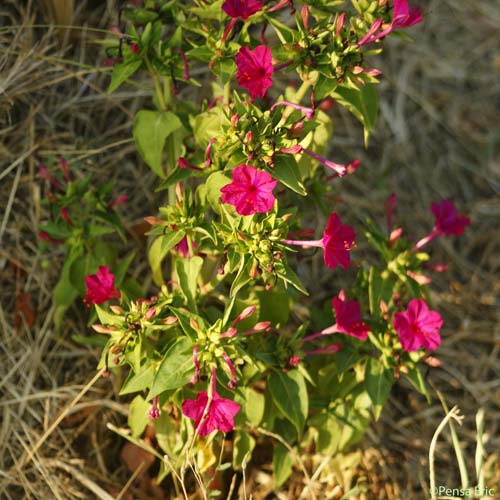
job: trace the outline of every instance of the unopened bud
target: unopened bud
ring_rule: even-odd
[[[149,308],[145,316],[145,319],[148,320],[152,319],[156,314],[156,308],[152,307],[150,308]]]
[[[151,216],[146,216],[148,217],[144,217],[144,220],[151,225],[160,225],[165,224],[165,221],[157,217]]]
[[[165,318],[160,322],[166,325],[170,325],[174,324],[178,322],[178,318],[175,316],[169,316]]]
[[[256,310],[256,305],[246,307],[233,321],[232,324],[235,325],[241,321],[253,315]]]
[[[303,5],[300,12],[301,14],[302,21],[305,29],[307,32],[309,29],[309,17],[310,11],[309,13],[309,8],[307,5]]]
[[[112,312],[117,315],[123,315],[125,312],[123,308],[117,305],[110,305],[109,307]]]
[[[245,142],[250,145],[251,144],[252,144],[254,136],[252,131],[248,131],[245,136]]]
[[[100,324],[94,324],[90,326],[96,331],[96,332],[104,334],[111,334],[115,332],[116,330],[116,328],[112,326],[109,326],[107,327]]]

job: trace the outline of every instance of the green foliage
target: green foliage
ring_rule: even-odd
[[[423,352],[408,353],[403,349],[393,319],[412,298],[423,298],[428,292],[421,270],[429,255],[415,250],[406,237],[391,235],[368,218],[356,240],[366,239],[371,248],[365,256],[346,240],[345,229],[324,229],[325,216],[331,215],[341,181],[331,182],[333,161],[325,159],[333,131],[332,116],[326,110],[334,102],[350,111],[363,125],[365,144],[376,125],[378,107],[375,72],[369,70],[366,59],[378,50],[358,44],[374,20],[387,17],[389,7],[376,2],[353,2],[357,12],[342,12],[343,1],[311,0],[308,22],[304,11],[286,24],[267,8],[231,26],[219,0],[203,6],[195,2],[146,0],[139,8],[126,3],[122,37],[105,42],[114,61],[109,93],[144,69],[154,108],[137,112],[132,133],[140,156],[159,178],[158,195],[164,202],[154,214],[144,214],[150,224],[148,258],[150,273],[139,276],[151,293],[145,298],[133,270],[135,254],[116,251],[116,241],[127,242],[127,234],[114,207],[110,186],[93,187],[90,178],[76,176],[59,189],[60,179],[46,178],[54,190],[50,219],[41,227],[46,243],[66,245],[66,259],[54,295],[56,327],[77,296],[86,294],[85,277],[108,265],[121,292],[119,302],[96,304],[93,328],[106,338],[99,367],[124,375],[120,395],[137,394],[130,404],[128,439],[137,443],[149,422],[154,426],[158,445],[171,462],[161,461],[159,481],[171,472],[167,463],[179,469],[196,456],[202,475],[212,466],[221,470],[226,464],[216,465],[217,437],[198,439],[194,434],[201,421],[226,432],[234,424],[232,463],[233,469],[243,469],[266,431],[279,438],[272,453],[276,489],[291,476],[294,450],[313,442],[318,453],[333,456],[361,440],[372,418],[378,419],[395,381],[402,376],[428,397],[419,364]],[[275,80],[265,99],[253,95],[235,61],[243,46],[253,50],[260,44],[251,25],[269,24],[280,43],[271,47]],[[325,260],[314,252],[357,252],[357,278],[345,295],[329,289],[329,296],[309,295],[311,260],[321,267]],[[152,398],[158,397],[160,418],[151,422],[148,415]],[[185,415],[202,400],[208,401],[194,423]],[[260,175],[280,182],[268,193],[257,181]],[[342,270],[325,268],[318,273],[328,273],[337,288]],[[221,189],[227,185],[238,201],[221,202]],[[235,167],[248,165],[251,178],[238,180]],[[337,295],[345,310],[331,312],[331,298]],[[254,203],[249,215],[239,205]]]
[[[162,163],[162,157],[163,151],[167,137],[182,127],[180,120],[174,113],[165,111],[157,111],[141,110],[136,114],[133,131],[134,135],[134,139],[138,150],[144,160],[159,177],[166,177]]]

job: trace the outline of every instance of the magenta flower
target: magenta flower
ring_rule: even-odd
[[[85,277],[85,281],[87,290],[86,296],[83,301],[88,304],[100,304],[114,298],[119,298],[121,295],[119,291],[115,289],[114,283],[115,279],[114,275],[110,272],[109,267],[105,266],[100,266],[98,272],[93,275],[89,275]]]
[[[386,36],[396,29],[409,27],[421,22],[423,18],[419,7],[410,7],[407,0],[394,0],[393,19],[391,23],[385,27],[382,31],[378,32],[383,23],[383,19],[376,19],[371,26],[366,34],[358,43],[359,46],[374,42]]]
[[[450,200],[445,200],[440,203],[432,203],[431,210],[435,217],[435,229],[445,235],[459,235],[463,234],[465,227],[470,224],[470,219],[466,216],[462,214],[458,214],[454,203]]]
[[[441,344],[440,329],[442,327],[443,321],[439,313],[435,311],[430,310],[424,300],[420,299],[412,299],[409,303],[406,311],[397,313],[394,316],[393,325],[399,336],[403,349],[408,352],[417,351],[421,346],[429,350],[434,350]]]
[[[405,28],[420,23],[423,19],[423,17],[419,7],[410,7],[407,0],[394,0],[394,9],[392,25],[393,29],[400,28]]]
[[[277,102],[271,106],[270,111],[273,111],[276,107],[281,106],[286,106],[291,107],[302,112],[307,117],[305,118],[312,119],[314,116],[314,109],[305,107],[298,104],[287,101],[281,101]]]
[[[272,84],[273,67],[272,64],[272,57],[270,49],[263,45],[259,45],[253,51],[245,47],[241,48],[236,56],[237,72],[237,79],[239,84],[247,89],[252,99],[258,97],[263,98],[267,90]]]
[[[225,0],[222,6],[222,10],[229,16],[233,18],[240,18],[246,20],[252,15],[261,10],[264,6],[260,1],[256,0]]]
[[[305,247],[321,247],[324,251],[324,262],[329,268],[334,269],[339,265],[344,269],[350,268],[350,250],[355,244],[355,231],[351,226],[343,225],[340,218],[337,213],[332,213],[329,218],[326,228],[323,234],[323,238],[319,240],[283,240],[283,243]]]
[[[438,236],[447,235],[462,235],[466,226],[470,224],[470,219],[463,214],[458,214],[458,213],[454,204],[451,200],[445,200],[440,203],[432,203],[431,210],[434,215],[435,219],[434,227],[429,234],[417,242],[413,249],[414,250],[418,250]]]
[[[279,151],[286,154],[297,154],[304,153],[312,157],[325,166],[329,168],[335,172],[335,176],[343,177],[347,174],[351,174],[355,172],[358,168],[360,164],[360,160],[355,160],[348,164],[340,164],[330,161],[325,158],[306,148],[303,148],[299,143],[289,148],[281,148]]]
[[[360,305],[357,300],[347,300],[345,293],[342,289],[338,296],[332,299],[332,304],[335,311],[336,323],[320,332],[311,335],[304,338],[304,342],[306,342],[325,335],[336,333],[340,333],[352,336],[365,341],[371,328],[362,321]]]
[[[215,368],[212,369],[212,397],[209,405],[209,397],[207,391],[202,391],[198,393],[195,400],[187,400],[182,403],[182,413],[186,416],[194,421],[195,429],[200,436],[206,436],[216,430],[224,432],[230,432],[234,427],[234,417],[240,409],[240,405],[231,400],[220,397],[216,390],[216,382]]]
[[[221,198],[222,202],[235,206],[237,211],[241,215],[251,215],[255,213],[265,213],[271,210],[275,202],[275,198],[272,192],[278,182],[272,178],[270,174],[264,171],[259,171],[248,165],[245,164],[235,167],[232,173],[232,183],[221,188]]]

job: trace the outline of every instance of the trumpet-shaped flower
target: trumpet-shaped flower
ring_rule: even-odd
[[[239,84],[248,90],[252,100],[258,97],[263,98],[267,90],[272,84],[273,67],[272,64],[272,57],[270,49],[262,44],[251,50],[246,47],[242,47],[236,56],[237,72],[237,79]]]
[[[434,215],[435,219],[434,227],[430,233],[415,244],[413,250],[418,250],[438,236],[447,235],[462,235],[466,226],[470,224],[470,219],[463,214],[458,214],[457,210],[454,204],[451,200],[445,200],[440,203],[432,203],[431,210]]]
[[[380,18],[375,20],[363,38],[358,42],[358,46],[365,45],[376,41],[386,36],[396,29],[409,27],[419,23],[424,19],[419,8],[420,7],[410,7],[407,0],[394,0],[393,18],[390,24],[385,26],[383,30],[379,31],[384,21]]]
[[[225,0],[222,6],[222,10],[229,16],[233,18],[240,18],[245,20],[262,9],[264,6],[260,1],[256,0]]]
[[[326,228],[321,239],[317,240],[283,240],[283,243],[305,247],[319,247],[324,249],[324,262],[329,268],[334,269],[340,265],[344,270],[350,267],[350,250],[355,244],[355,231],[351,226],[343,225],[340,218],[337,213],[332,213],[329,218]]]
[[[325,335],[336,333],[340,333],[352,336],[365,341],[371,328],[362,321],[360,305],[357,300],[347,300],[345,293],[342,289],[338,295],[332,299],[332,304],[335,312],[336,320],[335,324],[319,332],[304,338],[304,342],[306,342]]]
[[[198,393],[195,400],[187,400],[183,402],[182,407],[183,414],[194,421],[195,428],[200,436],[207,436],[215,430],[219,430],[223,432],[230,432],[234,427],[234,418],[240,409],[240,405],[231,400],[220,397],[216,390],[216,378],[215,367],[212,371],[212,387],[211,402],[207,391],[202,391]]]
[[[451,200],[444,200],[440,203],[432,203],[431,210],[435,217],[435,229],[445,235],[459,235],[463,234],[465,227],[470,224],[470,219],[466,216],[462,214],[458,214],[457,210],[454,204]]]
[[[121,295],[114,285],[116,279],[107,266],[100,266],[97,273],[93,275],[89,275],[85,277],[85,281],[87,290],[86,296],[84,302],[88,304],[100,304],[114,298],[119,298]]]
[[[271,210],[275,202],[275,198],[272,192],[278,182],[272,178],[270,174],[264,171],[260,171],[246,164],[235,167],[232,173],[232,182],[221,188],[221,201],[235,206],[237,212],[241,215],[251,215],[255,213],[265,213]]]
[[[397,313],[394,316],[393,325],[399,336],[403,349],[408,352],[415,351],[422,347],[430,350],[434,350],[441,344],[440,329],[442,327],[443,321],[439,313],[429,309],[425,301],[421,299],[412,299],[409,303],[406,311]]]

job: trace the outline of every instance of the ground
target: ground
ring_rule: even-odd
[[[447,272],[434,275],[432,302],[445,318],[443,342],[436,355],[441,367],[429,367],[426,378],[433,390],[430,405],[402,382],[396,386],[379,422],[372,425],[366,439],[352,452],[321,464],[322,472],[314,473],[320,465],[319,457],[303,456],[321,498],[336,498],[357,480],[367,486],[354,499],[420,499],[429,497],[429,450],[431,439],[446,413],[438,397],[439,392],[449,408],[457,404],[464,418],[462,427],[456,427],[471,482],[475,486],[476,413],[483,407],[486,459],[486,484],[500,496],[500,366],[499,361],[500,217],[500,35],[500,4],[494,0],[436,0],[425,3],[425,23],[410,31],[414,41],[388,40],[386,53],[373,63],[383,71],[379,121],[368,149],[363,148],[361,129],[345,112],[336,114],[333,149],[349,157],[360,157],[363,167],[357,175],[346,180],[342,200],[357,214],[369,209],[382,220],[387,194],[398,193],[397,221],[416,235],[424,235],[430,224],[429,206],[432,200],[450,198],[473,220],[463,237],[443,239],[433,244],[433,260],[450,264]],[[92,41],[100,34],[92,29],[108,27],[117,20],[113,2],[79,2],[71,24],[82,28],[61,32],[44,24],[57,21],[33,2],[3,1],[0,10],[0,203],[3,209],[0,225],[0,387],[2,392],[0,438],[0,498],[153,498],[154,492],[145,497],[119,455],[124,443],[105,426],[108,422],[123,426],[127,413],[127,401],[117,396],[112,379],[95,378],[99,350],[74,343],[72,335],[87,332],[85,307],[78,303],[70,312],[59,335],[53,330],[51,294],[63,262],[60,246],[42,255],[37,242],[37,226],[46,214],[36,165],[61,155],[81,160],[87,171],[115,182],[117,193],[127,193],[130,198],[123,215],[129,225],[130,245],[144,250],[142,216],[154,214],[162,195],[154,192],[156,177],[138,161],[131,135],[131,120],[149,94],[145,85],[127,86],[110,96],[105,93],[110,69],[95,65],[99,53]],[[460,474],[448,429],[439,438],[435,453],[436,485],[460,488]],[[256,462],[247,472],[247,492],[258,498],[274,498],[268,464]],[[303,486],[303,476],[299,469],[277,498],[297,498]],[[148,264],[139,260],[134,275],[144,275]],[[68,24],[62,11],[58,23]]]

